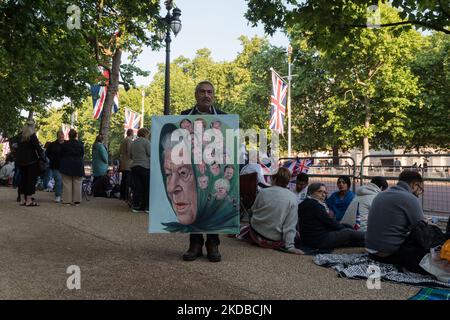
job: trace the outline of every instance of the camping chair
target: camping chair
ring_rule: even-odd
[[[240,175],[239,179],[240,183],[240,215],[241,221],[246,213],[250,220],[251,214],[251,208],[256,198],[257,190],[257,172],[244,175]]]

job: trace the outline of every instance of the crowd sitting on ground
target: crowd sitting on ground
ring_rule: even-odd
[[[113,169],[108,169],[105,175],[96,180],[93,184],[92,188],[92,192],[94,197],[116,198],[120,198],[120,185],[117,184],[113,177]]]
[[[259,191],[251,210],[252,214],[248,225],[243,227],[237,238],[246,240],[261,247],[281,250],[302,255],[303,248],[320,249],[334,249],[342,247],[364,247],[372,259],[381,262],[394,264],[413,272],[427,273],[418,265],[426,252],[419,243],[414,243],[411,239],[428,236],[418,233],[422,232],[418,226],[419,221],[426,220],[418,199],[424,190],[423,178],[417,171],[405,170],[400,174],[398,183],[388,189],[388,183],[384,177],[374,177],[369,183],[358,188],[356,194],[349,190],[351,185],[349,177],[340,176],[337,181],[338,190],[327,199],[327,186],[322,183],[309,183],[308,175],[304,173],[297,174],[295,189],[290,191],[286,188],[290,177],[290,172],[284,172],[285,168],[280,168],[276,175],[272,177],[272,187]],[[441,239],[450,239],[450,218],[446,230]]]

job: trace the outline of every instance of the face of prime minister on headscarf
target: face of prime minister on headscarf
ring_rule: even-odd
[[[192,224],[195,221],[197,212],[197,199],[195,179],[192,164],[180,164],[178,165],[172,162],[172,150],[166,150],[164,153],[164,170],[166,178],[166,189],[173,208],[177,216],[179,223],[186,225]]]

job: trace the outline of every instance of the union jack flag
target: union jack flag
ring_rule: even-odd
[[[106,80],[105,81],[106,85],[91,85],[91,91],[93,102],[93,118],[98,119],[101,115],[104,103],[106,99],[107,91],[109,80],[110,75],[109,70],[101,66],[98,66],[98,70],[103,76]],[[118,112],[119,102],[118,91],[114,98],[113,111],[114,113]]]
[[[134,133],[134,135],[136,135],[140,125],[141,115],[138,113],[131,110],[127,108],[125,108],[125,117],[124,130],[127,131],[128,129],[132,129]]]
[[[296,179],[298,174],[302,172],[307,173],[308,173],[309,170],[312,163],[312,159],[297,159],[295,160],[290,160],[284,163],[282,166],[290,170],[291,174],[292,174],[291,179],[289,183],[289,187],[295,187]]]
[[[273,69],[272,71],[272,84],[271,107],[271,116],[270,121],[269,128],[279,133],[279,134],[283,134],[284,130],[284,120],[286,109],[286,95],[288,86],[276,73]]]
[[[270,166],[266,166],[265,164],[261,163],[259,163],[260,167],[262,168],[263,174],[264,175],[272,175],[272,172]]]

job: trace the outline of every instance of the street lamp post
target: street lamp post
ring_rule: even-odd
[[[170,48],[171,38],[170,33],[173,32],[176,37],[180,31],[182,26],[179,18],[181,14],[181,10],[177,7],[173,8],[173,0],[168,0],[164,2],[167,12],[166,16],[162,19],[166,25],[165,41],[166,45],[166,53],[165,76],[165,85],[164,108],[164,115],[170,115]]]

